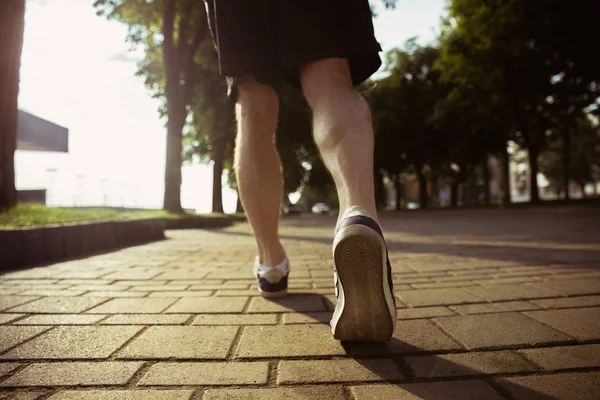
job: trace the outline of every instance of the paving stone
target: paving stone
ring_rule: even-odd
[[[343,400],[346,398],[341,387],[319,386],[309,387],[311,386],[302,386],[302,387],[246,389],[212,389],[206,390],[202,400],[262,400],[266,399],[273,400],[310,400],[314,399]]]
[[[249,283],[242,283],[244,282],[239,283],[235,282],[231,284],[212,284],[192,285],[188,290],[198,291],[213,290],[249,290]]]
[[[283,298],[275,299],[267,299],[260,297],[252,298],[248,312],[251,313],[287,312],[300,312],[321,311],[325,311],[325,307],[323,302],[323,298],[319,295],[295,295],[289,295]]]
[[[115,280],[95,279],[62,279],[64,280],[56,281],[57,283],[68,285],[89,285],[106,286],[114,284],[117,285],[122,285],[120,284],[115,284]]]
[[[80,296],[86,291],[78,290],[79,291],[69,289],[61,290],[36,289],[35,289],[34,289],[24,291],[19,295],[42,296],[68,297]]]
[[[323,312],[318,312],[296,313],[289,313],[283,314],[283,320],[284,324],[299,324],[320,323],[324,323],[328,324],[332,317],[332,312],[328,311]]]
[[[404,377],[396,365],[390,359],[370,359],[366,360],[344,359],[338,360],[305,360],[283,361],[279,364],[278,384],[312,383],[317,382],[342,382],[365,381],[379,381],[401,379]]]
[[[184,315],[172,314],[167,315],[145,314],[134,314],[120,315],[116,314],[99,323],[103,325],[183,325],[192,316],[183,314]]]
[[[445,316],[455,315],[456,314],[447,307],[439,306],[434,307],[425,307],[413,308],[397,309],[397,317],[399,320],[412,319],[418,319]]]
[[[17,319],[25,315],[26,314],[0,314],[0,324],[8,323]]]
[[[6,392],[0,391],[0,400],[34,400],[38,399],[41,395],[46,394],[43,392],[26,390],[22,391],[10,390],[12,391]]]
[[[590,294],[600,294],[600,279],[594,278],[584,279],[567,280],[553,281],[537,283],[536,286],[554,291],[558,293],[570,296]]]
[[[344,346],[347,352],[352,355],[365,356],[374,356],[394,354],[404,354],[429,352],[433,351],[454,350],[462,349],[462,347],[431,322],[427,320],[405,320],[397,324],[392,340],[384,343],[345,343]]]
[[[76,285],[69,288],[67,290],[82,291],[87,291],[85,292],[94,291],[122,291],[126,290],[131,287],[127,285]]]
[[[53,329],[30,341],[15,348],[0,358],[7,359],[80,359],[107,358],[140,330],[140,327],[83,326],[61,326]],[[41,327],[15,327],[19,329],[32,329]]]
[[[237,358],[283,357],[306,356],[340,355],[346,354],[341,344],[332,337],[330,327],[321,325],[286,325],[284,326],[267,326],[261,327],[253,326],[245,327],[236,354]]]
[[[269,366],[267,362],[241,362],[217,363],[213,362],[209,363],[178,362],[176,363],[158,363],[152,366],[139,383],[140,386],[147,385],[159,385],[163,386],[176,385],[230,385],[263,384],[267,383]]]
[[[70,314],[59,314],[55,315],[51,314],[44,314],[42,315],[34,315],[23,319],[14,323],[14,325],[92,325],[106,317],[105,315],[92,315]]]
[[[175,299],[149,299],[146,298],[142,299],[113,299],[99,306],[87,311],[87,313],[102,314],[138,314],[142,313],[151,314],[156,314],[164,311],[177,300]]]
[[[568,373],[507,378],[503,379],[498,379],[497,382],[510,392],[511,396],[516,400],[546,400],[550,399],[573,400],[597,400],[600,396],[600,372],[583,372],[581,373]]]
[[[161,284],[159,285],[149,285],[135,286],[128,289],[131,291],[154,292],[169,292],[167,291],[176,292],[183,292],[187,290],[188,285],[169,285]]]
[[[167,280],[159,280],[153,279],[151,280],[125,280],[111,281],[114,282],[111,286],[115,285],[118,286],[125,286],[129,287],[136,286],[153,286],[151,287],[167,285]],[[188,284],[190,283],[185,283]]]
[[[515,311],[532,310],[538,310],[539,307],[524,301],[507,301],[509,302],[489,303],[465,305],[450,306],[451,309],[462,315],[494,313]]]
[[[20,364],[12,363],[0,363],[0,377],[14,370],[18,367],[20,366]]]
[[[464,289],[478,296],[490,301],[516,300],[523,299],[529,299],[549,297],[557,297],[559,294],[553,291],[523,284],[507,284],[505,285],[497,285],[481,287],[471,287]]]
[[[252,289],[242,290],[218,290],[215,294],[215,296],[220,297],[239,297],[243,296],[248,297],[248,296],[253,297],[258,297],[262,296],[258,290],[257,288],[250,288]]]
[[[105,279],[122,280],[143,280],[147,279],[149,280],[159,275],[161,271],[136,271],[131,270],[125,271],[116,272],[102,277]]]
[[[530,345],[566,341],[573,339],[559,332],[534,321],[521,314],[510,312],[509,313],[485,314],[436,318],[435,321],[447,332],[470,349],[475,349],[521,345]]]
[[[171,298],[194,297],[208,297],[212,295],[213,291],[159,291],[150,293],[148,297],[155,298]]]
[[[471,381],[443,382],[421,383],[414,383],[394,385],[368,385],[351,387],[351,392],[355,400],[379,400],[383,399],[406,400],[416,400],[421,399],[426,400],[441,399],[464,400],[503,400],[503,397],[499,395],[496,391],[484,382],[479,380],[473,380]]]
[[[591,345],[567,346],[548,348],[543,348],[519,350],[520,354],[521,353],[538,365],[548,370],[571,368],[575,368],[596,367],[600,366],[600,344],[589,344]]]
[[[193,280],[197,280],[202,279],[208,275],[208,272],[204,271],[169,271],[162,273],[155,278],[161,279],[172,280],[187,280],[185,279]],[[248,275],[248,271],[246,271],[246,278]]]
[[[9,309],[29,302],[35,300],[39,298],[39,296],[0,296],[0,311],[8,310]]]
[[[462,282],[448,282],[426,283],[419,283],[410,285],[414,288],[419,289],[429,289],[450,288],[454,288],[474,286],[479,286],[478,283],[467,281]],[[403,290],[405,289],[395,288],[397,290]]]
[[[116,298],[137,298],[144,297],[148,295],[148,293],[142,292],[117,291],[116,291],[96,291],[92,292],[88,292],[81,296],[88,297],[95,297]]]
[[[248,297],[232,297],[230,298],[182,298],[169,308],[166,312],[170,313],[241,313],[243,310],[248,300]]]
[[[461,376],[473,376],[485,374],[514,373],[518,372],[531,371],[538,369],[535,365],[525,360],[515,352],[507,351],[497,351],[493,352],[479,352],[452,354],[411,357],[405,358],[404,360],[412,370],[416,378],[431,378]]]
[[[39,334],[51,328],[47,327],[37,327],[0,326],[0,353]]]
[[[270,325],[277,324],[277,315],[273,314],[255,314],[251,315],[245,314],[226,314],[222,315],[216,314],[205,314],[197,316],[191,325]]]
[[[213,327],[197,326],[157,326],[151,327],[119,353],[119,358],[127,358],[140,359],[149,358],[153,359],[166,358],[193,359],[225,359],[238,329],[232,326],[217,326]]]
[[[535,311],[523,313],[534,319],[581,340],[600,339],[600,307],[594,307],[590,308],[582,308],[562,310]]]
[[[51,275],[53,278],[64,279],[96,279],[101,278],[108,273],[102,270],[98,271],[75,271],[63,272],[56,274]]]
[[[484,300],[472,294],[466,292],[462,289],[425,289],[423,290],[396,292],[396,295],[404,302],[414,307],[424,306],[443,305],[484,302]]]
[[[460,282],[467,281],[484,280],[488,281],[492,279],[492,277],[488,275],[476,272],[471,271],[466,274],[461,274],[463,275],[458,274],[454,276],[444,276],[435,278],[436,281],[443,282]]]
[[[46,297],[11,309],[11,312],[36,313],[63,314],[73,314],[80,313],[106,301],[108,298],[88,297]]]
[[[50,386],[104,385],[122,385],[128,382],[138,369],[142,366],[142,362],[57,362],[53,363],[39,363],[30,365],[10,378],[0,383],[0,386],[7,387]]]
[[[535,304],[541,307],[548,309],[555,309],[577,307],[600,306],[600,295],[593,296],[587,296],[564,298],[560,298],[537,300],[531,300],[531,303]]]
[[[82,391],[63,391],[50,397],[49,400],[154,400],[158,399],[163,400],[189,400],[194,392],[191,390],[110,390],[102,391],[96,390],[90,391],[88,390]]]

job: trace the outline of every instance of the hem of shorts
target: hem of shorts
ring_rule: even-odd
[[[293,61],[284,63],[284,80],[297,88],[301,88],[299,73],[299,68],[303,65],[316,61],[331,58],[341,58],[348,59],[350,64],[352,76],[352,82],[355,87],[364,82],[377,71],[382,64],[381,58],[379,54],[382,50],[381,45],[376,41],[366,42],[366,43],[354,46],[350,49],[342,49],[336,48],[328,49],[324,49],[297,57]],[[362,64],[366,66],[361,68]]]

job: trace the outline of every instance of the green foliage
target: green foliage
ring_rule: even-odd
[[[522,1],[514,0],[451,0],[449,10],[450,16],[443,26],[441,39],[442,49],[438,67],[442,72],[442,80],[457,86],[462,92],[474,89],[478,94],[478,102],[485,106],[483,114],[491,118],[495,115],[502,117],[497,121],[504,127],[498,134],[503,135],[505,140],[511,139],[529,150],[531,170],[535,173],[538,155],[545,145],[550,133],[558,134],[598,103],[600,72],[597,59],[590,50],[596,45],[593,32],[598,6],[586,1],[563,2],[539,0]],[[537,200],[537,185],[531,185],[532,200]]]
[[[114,220],[148,218],[178,218],[179,215],[160,210],[148,210],[121,212],[115,209],[98,208],[94,209],[62,208],[50,208],[43,205],[30,203],[22,203],[4,213],[0,213],[0,228],[9,228],[61,224],[76,222],[99,220]]]

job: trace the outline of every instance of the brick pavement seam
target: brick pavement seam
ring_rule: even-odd
[[[102,390],[106,391],[125,390],[197,390],[201,388],[204,390],[209,389],[233,389],[252,388],[256,389],[277,388],[301,388],[307,385],[315,386],[346,385],[358,386],[369,385],[410,384],[420,383],[425,384],[430,383],[463,381],[495,379],[536,376],[549,376],[561,374],[566,372],[571,373],[583,373],[600,371],[600,367],[589,367],[587,368],[580,368],[562,369],[554,371],[526,371],[511,373],[485,374],[477,374],[461,376],[450,376],[430,378],[398,379],[390,379],[377,381],[369,380],[358,380],[341,382],[337,381],[301,382],[273,386],[261,384],[198,385],[192,385],[188,384],[180,385],[146,385],[142,387],[137,386],[133,387],[126,387],[122,385],[76,385],[36,386],[28,386],[26,390],[34,391],[45,390],[72,390],[76,388],[78,390]],[[2,387],[0,390],[13,390],[26,389],[20,386],[18,387]]]
[[[507,400],[517,400],[512,395],[509,390],[504,387],[496,381],[495,376],[493,377],[487,377],[482,379],[484,382],[494,390],[502,397]]]
[[[267,385],[267,386],[272,387],[276,387],[278,386],[277,382],[279,373],[279,368],[281,361],[279,360],[274,360],[269,362],[268,366]]]
[[[10,313],[10,310],[14,308],[29,304],[35,301],[37,301],[46,297],[47,296],[40,296],[32,300],[10,307],[9,308],[2,311],[4,313]]]
[[[135,388],[140,381],[147,373],[153,365],[157,363],[156,361],[145,361],[140,367],[132,376],[127,383],[124,384],[123,387],[128,389]]]
[[[1,383],[9,379],[13,376],[22,371],[30,365],[32,364],[30,363],[23,363],[17,367],[13,370],[0,376],[0,383]]]
[[[587,341],[585,340],[580,340],[575,337],[574,336],[563,331],[546,323],[538,320],[524,313],[528,312],[532,312],[530,311],[520,311],[518,313],[537,323],[538,323],[552,330],[554,330],[563,334],[571,338],[577,342],[582,343]],[[537,310],[540,312],[547,311],[551,311],[553,310],[549,310],[541,309],[543,310]],[[592,341],[596,340],[600,341],[600,339],[591,339]],[[559,342],[557,343],[561,343],[563,342]]]
[[[114,360],[116,361],[118,357],[119,353],[132,343],[144,333],[148,330],[149,330],[151,326],[145,325],[135,334],[114,351],[107,358],[107,360],[113,361]]]
[[[239,326],[234,337],[226,355],[225,360],[227,361],[231,361],[235,359],[235,355],[240,345],[241,340],[245,326]]]
[[[32,337],[17,344],[0,352],[0,356],[3,356],[11,351],[16,348],[39,337],[44,334],[49,332],[55,329],[58,326],[48,326],[48,328],[33,336]]]

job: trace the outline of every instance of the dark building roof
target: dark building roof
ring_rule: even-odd
[[[30,114],[19,109],[18,122],[17,149],[22,150],[46,151],[55,152],[68,152],[68,129]]]

